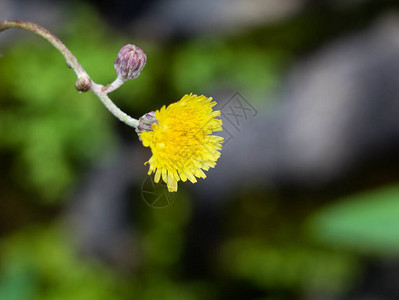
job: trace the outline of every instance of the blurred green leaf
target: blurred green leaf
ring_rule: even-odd
[[[364,192],[350,196],[340,200],[336,203],[320,211],[310,219],[310,229],[317,239],[334,246],[339,246],[361,251],[384,254],[395,254],[399,253],[399,186],[393,186],[371,191]]]
[[[10,261],[3,267],[3,270],[0,274],[0,299],[15,300],[31,300],[36,292],[36,279],[32,270],[21,261]]]
[[[356,261],[350,256],[341,253],[316,248],[311,246],[291,244],[279,245],[268,244],[254,239],[237,238],[231,240],[225,244],[220,255],[223,269],[236,279],[245,280],[263,289],[303,289],[308,291],[341,292],[347,288],[355,274],[356,268]]]

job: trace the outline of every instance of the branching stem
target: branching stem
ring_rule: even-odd
[[[136,128],[138,125],[138,120],[131,117],[119,109],[108,96],[108,94],[122,85],[117,78],[113,83],[105,87],[92,81],[90,77],[80,64],[72,53],[57,37],[44,28],[33,23],[22,21],[9,21],[5,20],[0,22],[0,32],[12,28],[24,29],[32,32],[42,37],[52,44],[64,57],[68,67],[72,68],[79,79],[75,85],[79,92],[84,92],[90,90],[97,96],[111,113],[121,121],[132,127]]]

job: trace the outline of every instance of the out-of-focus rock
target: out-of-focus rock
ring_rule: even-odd
[[[174,0],[168,0],[166,1],[155,1],[152,6],[137,20],[132,20],[132,29],[139,34],[152,35],[155,37],[164,39],[174,35],[194,35],[200,33],[211,33],[224,34],[244,30],[253,27],[274,22],[288,17],[300,11],[303,6],[304,1],[276,0],[253,0],[249,1],[233,0],[212,0],[196,1]]]
[[[0,3],[0,20],[22,20],[32,22],[40,25],[51,30],[50,31],[59,35],[58,30],[64,27],[65,17],[62,4],[54,1],[43,0],[41,1],[29,1],[23,0],[19,1],[3,0]],[[0,34],[0,42],[2,46],[19,39],[22,37],[30,36],[33,34],[22,30],[8,30]]]
[[[262,185],[289,184],[308,186],[318,186],[338,179],[381,158],[387,159],[398,165],[399,134],[399,20],[394,17],[387,17],[363,32],[359,32],[349,37],[343,37],[312,54],[294,67],[287,77],[279,104],[275,109],[266,113],[259,111],[256,116],[243,118],[244,111],[239,105],[226,102],[221,104],[225,128],[233,133],[233,137],[224,148],[218,166],[207,174],[209,179],[195,187],[208,193],[217,191],[221,193],[239,187],[243,187],[257,183]],[[236,120],[230,106],[240,117],[241,125],[232,126]],[[243,99],[244,106],[251,103],[251,99]],[[220,95],[219,99],[230,99],[225,95]]]

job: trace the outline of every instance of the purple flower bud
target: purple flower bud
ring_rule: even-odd
[[[128,45],[123,46],[119,52],[114,64],[115,70],[118,76],[125,80],[133,79],[139,76],[145,65],[147,60],[145,52],[140,48],[136,46],[131,44],[126,44]]]
[[[139,118],[139,124],[137,128],[136,129],[137,134],[139,135],[144,132],[151,131],[152,131],[152,126],[153,124],[158,122],[155,116],[155,112],[153,111],[152,111],[148,113]]]

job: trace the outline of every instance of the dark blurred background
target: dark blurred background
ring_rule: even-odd
[[[178,194],[166,194],[163,186],[153,186],[144,164],[152,153],[142,146],[133,130],[113,117],[92,93],[79,94],[74,88],[75,74],[66,68],[62,56],[44,40],[28,32],[12,29],[0,33],[0,299],[309,299],[399,299],[399,2],[379,0],[239,0],[55,1],[1,0],[0,19],[17,19],[30,21],[46,27],[65,43],[96,82],[106,84],[115,78],[113,63],[121,46],[132,42],[147,51],[148,62],[141,75],[111,94],[111,98],[128,114],[137,117],[180,99],[186,92],[213,96],[223,114],[225,143],[217,167],[207,173],[208,178],[196,184],[180,183]]]

